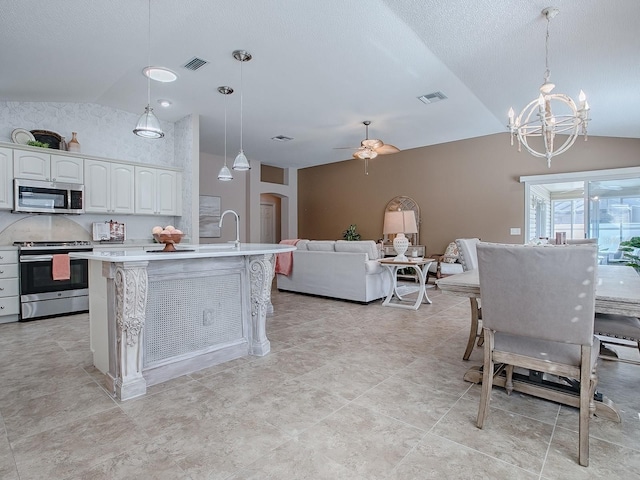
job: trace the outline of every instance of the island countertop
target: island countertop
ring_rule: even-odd
[[[243,256],[284,253],[296,250],[296,246],[276,244],[242,243],[238,246],[230,244],[177,245],[176,251],[168,252],[162,252],[163,245],[159,244],[157,250],[143,252],[137,251],[113,250],[97,252],[70,252],[69,257],[74,258],[116,263],[142,261],[156,261],[186,259],[220,257]]]

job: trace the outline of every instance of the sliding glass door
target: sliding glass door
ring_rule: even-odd
[[[556,232],[564,232],[567,239],[596,238],[598,242],[600,261],[607,264],[624,264],[623,254],[619,250],[620,242],[640,236],[640,168],[633,168],[523,177],[519,180],[525,184],[526,205],[525,220],[525,242],[534,241],[544,236],[554,241]]]
[[[599,250],[604,263],[618,263],[622,261],[622,255],[618,249],[619,243],[635,236],[640,236],[640,178],[624,179],[592,181],[588,181],[588,198],[589,206],[588,225],[589,237],[598,238]]]

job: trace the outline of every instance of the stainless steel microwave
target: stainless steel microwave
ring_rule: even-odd
[[[21,213],[77,214],[84,213],[83,199],[84,193],[84,185],[79,184],[51,182],[22,179],[14,179],[14,212]]]

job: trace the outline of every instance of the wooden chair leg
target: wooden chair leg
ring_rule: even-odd
[[[592,381],[592,374],[590,366],[591,360],[591,347],[584,345],[581,347],[582,353],[580,380],[580,393],[579,416],[579,464],[582,466],[588,466],[589,462],[589,434],[590,406],[592,399],[592,383],[595,389],[595,381]]]
[[[478,336],[478,330],[479,322],[478,311],[477,298],[470,298],[471,312],[471,322],[469,336],[467,344],[465,351],[463,355],[463,360],[469,360],[470,355],[473,350],[476,339]]]
[[[483,368],[482,390],[477,419],[477,427],[482,429],[484,422],[488,415],[494,374],[493,351],[493,333],[491,332],[485,331],[484,359]]]
[[[505,387],[507,394],[507,395],[511,395],[513,390],[513,376],[514,366],[512,365],[506,365],[505,372],[506,370],[506,378]]]

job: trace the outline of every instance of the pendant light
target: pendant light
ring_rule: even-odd
[[[220,170],[218,174],[218,180],[223,181],[231,181],[233,177],[227,165],[227,100],[226,96],[233,93],[233,88],[226,86],[218,87],[218,92],[225,95],[224,106],[224,165]]]
[[[145,111],[138,121],[133,133],[142,137],[155,139],[164,137],[164,133],[161,128],[160,123],[156,116],[154,115],[153,110],[150,105],[150,84],[151,80],[150,76],[147,76],[147,84],[148,102]],[[148,65],[150,65],[151,35],[151,0],[149,1],[148,42]]]
[[[240,62],[240,81],[241,85],[240,98],[240,103],[241,109],[240,116],[241,120],[240,129],[240,152],[236,157],[233,164],[233,169],[239,171],[248,171],[251,167],[248,160],[243,151],[243,87],[242,64],[251,60],[252,56],[247,51],[241,50],[237,50],[233,52],[233,57]]]

